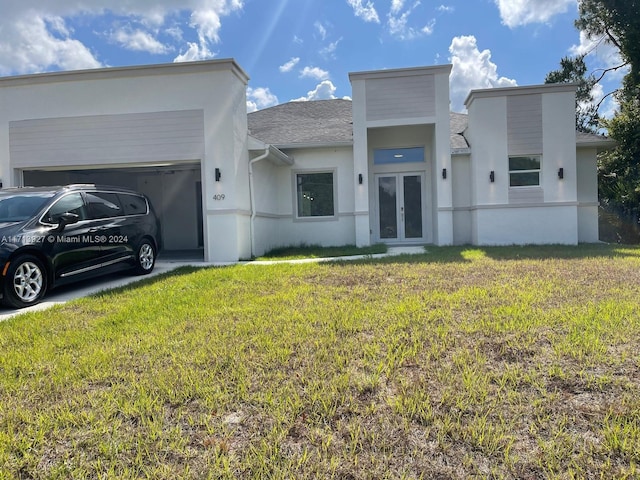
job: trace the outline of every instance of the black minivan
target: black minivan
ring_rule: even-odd
[[[2,285],[0,293],[5,306],[20,308],[38,303],[50,288],[127,268],[138,274],[148,274],[153,270],[160,245],[158,220],[147,197],[132,190],[89,184],[79,184],[60,187],[25,187],[0,189],[0,262]]]

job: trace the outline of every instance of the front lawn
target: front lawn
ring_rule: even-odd
[[[640,450],[640,247],[587,246],[583,247],[431,248],[423,255],[339,263],[258,265],[182,270],[128,287],[0,323],[0,478],[106,479],[151,478],[329,478],[344,479],[417,478],[639,478]]]

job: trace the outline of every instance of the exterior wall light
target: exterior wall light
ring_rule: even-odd
[[[564,177],[564,170],[561,166],[558,171],[558,177],[559,179],[563,179]]]
[[[359,173],[358,176],[358,182],[361,186],[363,183],[363,177],[362,173]]]
[[[447,178],[447,170],[448,169],[444,168],[442,170],[442,178],[445,179]]]
[[[495,181],[495,175],[494,171],[490,171],[490,173],[489,178],[491,183],[494,183]]]
[[[220,181],[221,177],[221,172],[219,168],[217,166],[215,169],[215,181],[218,182]]]

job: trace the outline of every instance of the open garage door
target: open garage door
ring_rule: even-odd
[[[51,170],[35,169],[23,170],[23,186],[41,186],[64,185],[74,183],[91,183],[117,186],[131,189],[147,194],[161,222],[163,249],[161,253],[164,257],[185,258],[203,258],[203,218],[201,186],[201,168],[199,163],[180,163],[166,166],[138,166],[134,167],[61,170]]]

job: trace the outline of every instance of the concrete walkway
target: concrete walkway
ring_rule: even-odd
[[[182,266],[195,266],[199,267],[218,266],[225,266],[239,264],[250,266],[268,265],[282,263],[290,263],[297,264],[304,263],[357,260],[371,258],[379,258],[398,255],[424,253],[425,249],[421,246],[413,247],[390,247],[385,254],[362,255],[343,257],[315,258],[292,260],[260,261],[225,263],[210,263],[202,261],[181,259],[177,260],[157,260],[153,273],[143,276],[129,275],[125,272],[108,275],[66,286],[55,289],[48,293],[44,301],[35,306],[22,309],[13,309],[0,306],[0,322],[22,313],[44,310],[58,304],[63,304],[69,301],[103,291],[119,287],[171,271]]]

